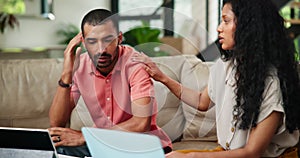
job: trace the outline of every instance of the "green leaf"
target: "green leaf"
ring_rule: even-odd
[[[72,24],[62,24],[60,29],[58,29],[56,33],[63,38],[59,43],[62,44],[68,44],[72,38],[76,36],[80,31],[79,28]]]
[[[161,32],[162,31],[156,28],[151,28],[147,22],[142,22],[142,26],[138,26],[128,31],[123,34],[124,39],[123,44],[127,44],[131,46],[136,48],[138,50],[146,53],[147,55],[152,56],[157,56],[158,52],[154,49],[163,43],[159,40],[159,36]],[[163,54],[165,53],[161,53],[159,54]]]

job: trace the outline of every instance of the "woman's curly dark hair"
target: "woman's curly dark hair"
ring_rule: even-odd
[[[231,4],[234,13],[236,17],[236,31],[234,36],[235,42],[235,46],[229,59],[235,64],[237,70],[235,76],[237,87],[235,91],[236,95],[236,106],[242,110],[242,120],[239,127],[242,129],[248,129],[256,126],[261,104],[263,100],[263,93],[265,89],[265,81],[269,73],[270,67],[275,67],[280,81],[280,86],[283,98],[283,105],[286,116],[286,126],[290,133],[299,128],[300,104],[300,94],[299,77],[297,71],[297,63],[295,59],[295,49],[292,39],[290,39],[284,26],[284,19],[280,16],[278,8],[269,0],[223,0],[223,6],[226,4]]]

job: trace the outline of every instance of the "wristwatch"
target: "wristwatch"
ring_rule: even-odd
[[[67,84],[62,81],[62,80],[61,78],[58,82],[59,86],[63,87],[64,88],[71,88],[73,84],[73,81],[71,84]]]

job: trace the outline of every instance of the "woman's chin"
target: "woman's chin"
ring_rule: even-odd
[[[226,45],[222,44],[221,49],[222,47],[222,49],[227,51],[228,50],[232,50],[233,48],[234,47],[230,47]]]

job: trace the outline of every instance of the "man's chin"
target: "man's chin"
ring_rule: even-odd
[[[101,69],[106,68],[110,66],[110,64],[97,64],[96,68],[97,67],[99,69]]]

